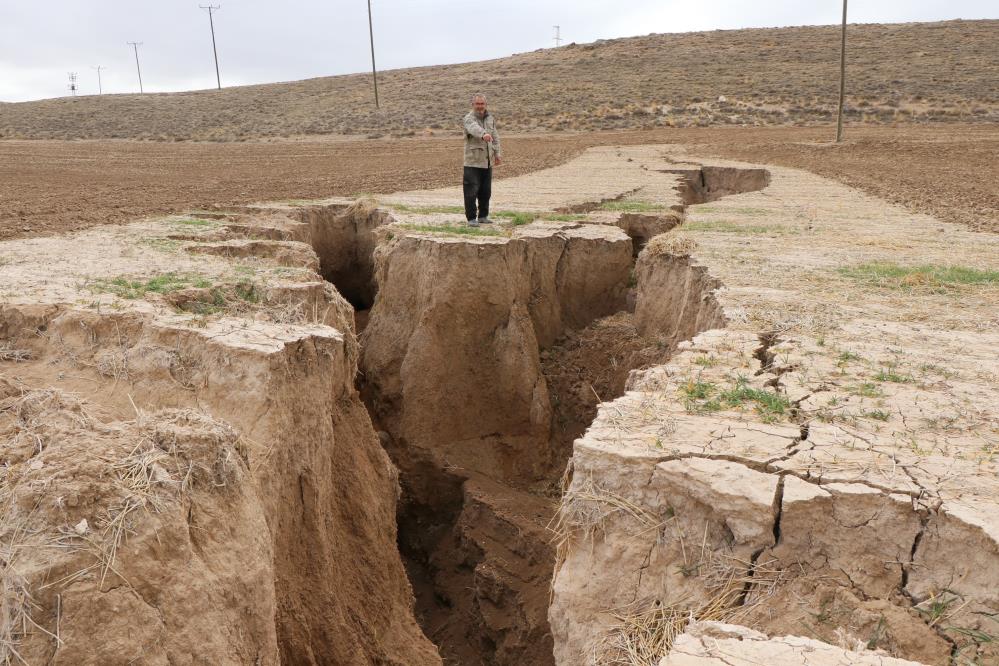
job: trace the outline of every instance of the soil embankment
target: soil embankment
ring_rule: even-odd
[[[412,593],[396,548],[397,478],[354,387],[358,355],[350,305],[309,268],[317,258],[291,268],[258,247],[312,249],[293,240],[243,241],[248,230],[280,238],[309,230],[308,222],[241,215],[230,219],[176,218],[123,229],[118,237],[92,235],[65,240],[73,246],[65,258],[90,277],[66,271],[47,283],[33,276],[63,249],[58,242],[34,243],[10,278],[23,284],[22,298],[1,308],[3,379],[0,407],[4,468],[0,537],[4,555],[3,649],[7,658],[35,663],[209,662],[214,663],[440,663],[412,616]],[[81,292],[94,300],[76,304]]]

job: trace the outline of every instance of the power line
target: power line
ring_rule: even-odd
[[[217,77],[217,82],[219,91],[221,88],[216,42],[214,33],[213,18],[213,12],[219,10],[221,6],[203,6],[199,5],[200,8],[207,10],[209,15],[214,57]]]
[[[377,78],[377,71],[375,61],[375,53],[373,37],[373,26],[371,4],[371,0],[368,0],[369,30],[373,76],[375,100],[376,104],[376,109],[380,107],[379,102]]]
[[[837,130],[836,143],[841,142],[843,137],[843,118],[845,95],[845,78],[846,56],[846,40],[847,18],[847,0],[843,0],[843,10],[841,40],[840,84],[838,112]]]
[[[141,75],[141,69],[139,63],[138,50],[138,46],[142,45],[142,42],[128,42],[128,44],[132,45],[134,50],[139,83],[140,87],[140,95],[144,92]]]
[[[97,71],[98,80],[99,88],[99,95],[102,95],[102,91],[101,70],[106,68],[101,65],[91,66],[91,68]]]
[[[558,25],[553,26],[555,33],[554,38],[556,49],[561,45],[562,39],[560,33],[560,26]]]

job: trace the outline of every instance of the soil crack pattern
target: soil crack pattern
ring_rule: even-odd
[[[690,159],[682,146],[593,148],[565,165],[503,181],[494,201],[496,225],[473,230],[463,225],[458,188],[186,213],[62,237],[6,242],[0,248],[0,430],[4,436],[0,522],[4,601],[0,646],[6,661],[70,663],[148,660],[165,663],[604,664],[637,654],[643,664],[800,664],[803,651],[837,664],[989,664],[998,654],[999,529],[995,516],[998,403],[987,285],[940,282],[940,277],[885,281],[885,264],[920,265],[961,255],[975,270],[994,270],[999,242],[881,204],[840,185],[790,169]]]

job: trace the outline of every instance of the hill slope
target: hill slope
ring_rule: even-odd
[[[547,49],[490,61],[388,71],[379,76],[383,107],[376,111],[371,100],[370,75],[352,75],[199,92],[53,99],[0,106],[0,136],[32,138],[113,138],[239,140],[261,137],[330,134],[373,134],[409,135],[441,129],[452,130],[472,91],[480,90],[493,95],[492,106],[507,131],[582,130],[676,126],[805,124],[832,119],[838,90],[839,27],[823,26],[653,35]],[[938,121],[998,121],[999,115],[999,20],[849,26],[849,120],[853,122]]]

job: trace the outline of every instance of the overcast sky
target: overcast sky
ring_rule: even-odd
[[[553,46],[553,26],[559,24],[565,43],[665,32],[839,23],[841,0],[699,0],[372,0],[378,69],[482,60]],[[104,93],[138,93],[135,60],[128,41],[141,41],[139,55],[145,92],[167,92],[216,86],[208,14],[198,6],[208,0],[0,0],[0,101],[19,101],[67,95],[67,72],[78,72],[80,94],[98,93],[96,66],[101,64]],[[294,80],[370,69],[366,0],[211,0],[222,7],[214,16],[223,86]],[[999,18],[998,0],[855,0],[850,5],[850,22],[897,22],[987,18]]]

